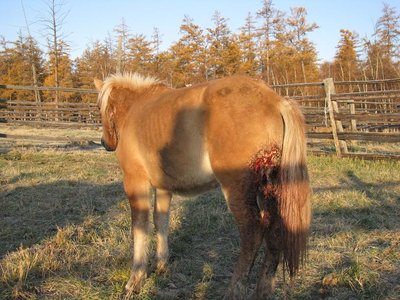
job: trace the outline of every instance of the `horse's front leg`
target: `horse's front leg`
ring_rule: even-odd
[[[168,241],[169,219],[169,215],[171,198],[172,196],[170,192],[158,189],[157,188],[156,193],[154,208],[154,222],[157,233],[157,272],[162,272],[166,271],[168,260],[169,253],[168,248]]]
[[[128,293],[139,292],[144,283],[147,276],[148,254],[148,247],[149,241],[148,237],[149,231],[149,217],[151,205],[150,196],[150,185],[145,178],[140,178],[137,173],[136,176],[125,176],[124,181],[124,185],[127,196],[128,196],[131,210],[131,226],[133,258],[131,273],[130,279],[126,285],[126,289]]]

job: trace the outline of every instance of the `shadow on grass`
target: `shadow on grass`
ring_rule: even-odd
[[[396,282],[400,273],[390,271],[394,259],[388,256],[399,246],[387,236],[400,230],[400,224],[398,216],[398,212],[400,205],[400,198],[395,188],[400,186],[400,181],[392,181],[372,183],[364,181],[351,170],[347,170],[340,186],[324,187],[318,187],[314,189],[315,196],[318,200],[314,205],[313,209],[312,238],[317,239],[329,240],[331,245],[318,245],[318,251],[323,253],[324,249],[331,254],[335,253],[336,262],[331,261],[318,266],[318,273],[323,280],[314,283],[310,290],[324,298],[333,297],[340,299],[359,298],[391,299],[394,290],[399,289]],[[328,204],[324,202],[324,198],[317,198],[323,193],[337,194],[333,200]],[[377,267],[375,261],[379,261],[380,266],[386,263],[385,267]],[[390,253],[378,259],[380,253]],[[344,194],[349,198],[343,199]]]
[[[216,190],[191,199],[175,199],[173,206],[181,217],[180,224],[170,233],[170,270],[156,283],[157,295],[156,299],[221,299],[228,285],[238,256],[239,246],[238,231],[232,215],[227,208],[221,192]],[[325,239],[334,234],[345,233],[349,230],[371,232],[377,229],[384,230],[397,230],[399,226],[398,222],[393,222],[399,203],[399,198],[393,188],[398,185],[396,181],[376,184],[364,182],[351,171],[347,171],[345,180],[342,187],[318,187],[314,189],[315,194],[326,192],[338,193],[344,191],[352,191],[364,193],[372,203],[369,207],[358,206],[356,202],[352,207],[320,208],[314,203],[314,222],[326,223],[322,227],[330,225],[330,232],[321,229],[319,224],[314,224],[312,232],[313,238]],[[357,269],[358,265],[353,261],[348,261],[345,256],[341,262],[334,266],[320,265],[315,266],[318,270],[311,271],[318,277],[308,278],[305,282],[300,277],[294,280],[294,291],[288,292],[288,288],[283,281],[279,270],[278,275],[277,297],[286,297],[284,293],[293,293],[294,298],[307,299],[312,295],[318,295],[322,297],[336,295],[341,299],[345,299],[348,295],[356,297],[361,295],[374,297],[389,294],[378,288],[379,284],[388,288],[394,287],[389,282],[397,275],[389,272],[379,272],[380,279],[372,280],[368,283],[369,278],[375,278],[372,272],[365,274],[365,287],[350,286],[357,278],[359,272],[364,272]],[[343,273],[343,278],[349,278],[344,286],[330,288],[322,285],[321,278],[333,271]],[[255,280],[263,250],[261,249],[249,280],[250,293],[254,286]],[[350,246],[343,250],[350,253],[354,250]],[[343,221],[347,226],[334,226]]]
[[[155,277],[154,290],[149,293],[150,299],[221,299],[228,286],[239,251],[239,242],[238,231],[232,215],[227,208],[223,195],[218,189],[194,198],[186,199],[175,197],[173,201],[170,240],[170,264],[166,274]],[[86,216],[102,214],[117,202],[125,197],[121,184],[116,182],[99,185],[75,181],[60,181],[50,184],[44,184],[33,187],[20,187],[8,192],[0,194],[0,257],[22,245],[29,246],[54,235],[58,228],[69,224],[80,224]],[[351,191],[360,191],[375,202],[371,207],[363,207],[339,208],[334,210],[320,209],[315,205],[315,217],[322,223],[329,224],[339,220],[348,223],[347,227],[335,227],[333,233],[343,233],[349,229],[354,230],[362,229],[368,232],[376,228],[384,229],[387,225],[391,229],[399,228],[398,221],[389,224],[398,211],[392,206],[400,201],[393,188],[398,182],[389,182],[382,184],[365,183],[349,170],[343,189]],[[348,276],[357,275],[354,261],[343,259],[333,266],[314,264],[313,276],[295,286],[294,298],[305,299],[315,296],[333,296],[339,299],[362,296],[376,298],[385,294],[382,290],[378,291],[377,286],[382,285],[389,291],[396,287],[398,272],[380,272],[378,281],[370,284],[366,293],[359,290],[353,291],[351,287],[323,287],[321,281],[323,276],[332,272],[347,272]],[[82,268],[77,268],[78,275],[83,281],[93,277],[93,273],[85,276],[84,272],[98,272],[88,266],[82,274]],[[325,239],[331,234],[314,226],[313,237]],[[316,188],[315,193],[327,191],[338,192],[336,187]],[[119,263],[113,261],[111,265],[107,264],[107,270],[113,268],[117,264],[127,264],[124,256]],[[278,283],[277,297],[283,298],[282,283]],[[389,248],[390,243],[375,245],[375,247]],[[254,288],[255,278],[252,274],[250,287]],[[344,251],[349,252],[353,251],[350,244]],[[95,265],[94,261],[90,260],[86,264]],[[94,284],[103,285],[92,278]],[[104,286],[108,286],[110,281],[105,281]],[[258,270],[256,261],[254,274]]]
[[[7,252],[15,250],[21,246],[28,247],[55,234],[58,227],[62,227],[69,224],[78,224],[82,222],[87,215],[99,215],[105,212],[119,200],[125,197],[121,182],[115,182],[105,185],[99,185],[78,181],[57,181],[57,182],[26,187],[18,187],[13,190],[0,193],[0,258],[4,256]],[[16,177],[9,182],[18,180]]]
[[[354,203],[345,207],[326,207],[322,209],[316,206],[313,212],[314,217],[319,217],[329,223],[330,221],[326,219],[341,219],[347,221],[359,229],[367,230],[382,229],[391,229],[398,230],[400,227],[400,222],[397,221],[398,216],[396,214],[400,205],[400,198],[395,189],[400,186],[400,181],[391,181],[383,183],[368,183],[359,178],[351,169],[346,172],[346,180],[343,181],[341,186],[314,188],[314,194],[329,192],[335,193],[340,192],[356,192],[356,195],[364,195],[370,201],[371,205],[358,205],[357,199],[345,199],[345,201],[354,201]]]
[[[0,154],[6,155],[15,151],[19,149],[32,148],[36,150],[52,150],[75,151],[88,151],[101,150],[104,148],[100,143],[93,141],[93,138],[82,138],[81,140],[69,141],[65,138],[63,141],[61,137],[61,141],[56,141],[51,142],[43,143],[43,140],[18,140],[6,140],[0,147]],[[1,139],[1,132],[0,137]]]
[[[166,280],[158,285],[158,299],[221,299],[228,285],[239,252],[239,240],[238,231],[232,215],[228,210],[222,192],[219,189],[205,193],[195,198],[186,199],[174,197],[171,230],[169,241],[170,249],[170,265],[169,270],[165,276]],[[180,217],[178,224],[174,224],[173,215],[178,213]]]

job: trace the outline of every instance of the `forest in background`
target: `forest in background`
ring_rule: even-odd
[[[152,75],[175,87],[180,87],[235,74],[246,74],[253,77],[261,78],[271,85],[275,85],[299,82],[315,82],[330,77],[337,81],[387,79],[400,77],[400,15],[395,8],[383,2],[381,16],[375,24],[374,32],[371,37],[361,37],[355,32],[344,28],[340,30],[341,37],[336,46],[336,54],[333,61],[319,62],[315,46],[307,35],[319,27],[316,23],[307,19],[307,10],[303,7],[294,7],[285,12],[276,9],[272,0],[263,0],[258,11],[249,13],[239,30],[229,28],[228,21],[221,12],[216,11],[211,17],[214,25],[209,28],[202,28],[189,16],[185,15],[179,29],[179,39],[165,50],[161,49],[162,41],[162,32],[155,27],[151,38],[139,33],[133,34],[123,19],[103,41],[98,40],[88,45],[81,55],[72,60],[70,48],[62,27],[67,15],[58,0],[46,0],[48,17],[41,20],[48,38],[46,50],[40,48],[38,42],[29,32],[25,33],[20,32],[16,41],[7,41],[0,34],[0,84],[17,85],[93,88],[93,78],[104,78],[116,72],[138,72],[145,75]],[[80,101],[84,102],[93,101],[93,97],[61,92],[54,93],[41,92],[40,101]],[[0,90],[0,97],[6,99],[35,100],[35,95],[30,91]]]

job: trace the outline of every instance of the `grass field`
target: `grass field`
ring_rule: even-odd
[[[123,299],[123,288],[129,276],[130,241],[128,204],[122,189],[121,175],[114,155],[101,150],[91,150],[11,147],[0,154],[0,299]],[[308,262],[293,282],[283,282],[280,269],[276,295],[276,299],[399,299],[400,290],[400,163],[392,161],[368,161],[310,156],[309,161],[313,190],[313,219]],[[227,209],[220,191],[216,190],[191,199],[174,198],[172,211],[170,233],[170,265],[166,273],[159,275],[151,273],[141,293],[133,299],[221,299],[228,284],[238,252],[239,242],[234,220]],[[250,289],[254,288],[256,270],[250,277]]]

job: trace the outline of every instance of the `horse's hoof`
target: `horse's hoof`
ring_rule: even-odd
[[[155,272],[157,273],[155,274],[161,274],[165,273],[168,269],[168,264],[164,261],[159,261],[157,264]]]
[[[127,295],[130,295],[134,293],[139,293],[145,282],[146,278],[146,274],[142,272],[138,273],[132,274],[130,278],[125,287],[125,288]]]
[[[240,300],[245,299],[246,292],[246,288],[245,285],[240,282],[236,282],[233,286],[230,286],[228,290],[223,299],[226,300]]]
[[[274,296],[275,282],[275,278],[269,274],[264,270],[264,272],[261,272],[255,291],[251,299],[251,300],[266,299],[275,299]]]
[[[251,296],[250,300],[271,300],[275,299],[274,295],[270,293],[266,292],[263,292],[257,291]]]

